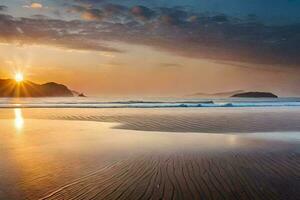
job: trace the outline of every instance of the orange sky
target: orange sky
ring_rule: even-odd
[[[3,78],[13,78],[15,71],[22,71],[26,79],[40,83],[54,81],[68,85],[72,89],[84,92],[90,95],[156,95],[160,96],[181,95],[186,95],[198,92],[204,92],[211,93],[223,91],[238,90],[267,90],[279,93],[283,95],[291,95],[300,91],[290,86],[299,83],[297,74],[300,72],[296,69],[286,69],[276,68],[269,66],[263,66],[238,63],[229,63],[211,60],[188,58],[161,51],[140,45],[131,45],[123,43],[110,43],[111,46],[117,47],[125,51],[125,53],[116,53],[96,51],[80,50],[72,50],[43,45],[27,45],[5,44],[0,44],[0,76]]]

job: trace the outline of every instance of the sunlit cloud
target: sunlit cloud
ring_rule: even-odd
[[[89,21],[98,20],[102,20],[104,17],[104,13],[99,9],[95,9],[91,8],[88,6],[83,6],[75,5],[71,7],[68,10],[69,13],[73,13],[74,14],[79,13],[82,19]]]
[[[39,9],[43,8],[43,5],[40,3],[33,2],[35,3],[31,3],[30,5],[25,5],[22,7],[26,8]]]
[[[115,55],[111,53],[107,52],[100,52],[99,54],[100,56],[114,58],[115,56]]]

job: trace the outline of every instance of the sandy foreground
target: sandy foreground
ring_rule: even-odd
[[[300,110],[283,108],[255,109],[208,109],[201,108],[197,109],[22,109],[0,109],[0,199],[128,199],[297,199],[300,195]]]

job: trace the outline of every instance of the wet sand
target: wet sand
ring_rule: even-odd
[[[24,118],[43,119],[86,121],[94,121],[120,123],[113,128],[121,129],[165,132],[190,132],[205,133],[238,134],[258,132],[287,132],[300,131],[300,108],[296,107],[267,107],[265,108],[181,108],[159,109],[135,109],[131,108],[107,109],[52,109],[24,109],[22,111]],[[14,118],[14,113],[9,109],[1,109],[0,118]]]
[[[223,109],[213,110],[179,110],[103,109],[26,109],[20,110],[6,109],[0,110],[0,199],[296,199],[300,194],[300,145],[297,122],[300,111],[276,108],[265,110],[258,109],[246,110]],[[272,124],[274,120],[282,125]],[[253,126],[244,126],[249,123]]]

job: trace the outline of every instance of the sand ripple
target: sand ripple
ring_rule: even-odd
[[[126,129],[130,130],[153,131],[176,132],[193,132],[216,133],[238,133],[261,132],[283,132],[300,131],[300,112],[296,112],[284,111],[286,112],[271,111],[267,112],[263,110],[255,112],[245,112],[241,111],[231,112],[215,112],[211,113],[198,111],[198,113],[189,112],[180,112],[172,114],[161,112],[139,113],[139,112],[129,115],[102,113],[101,112],[95,113],[82,113],[78,114],[66,113],[62,113],[55,115],[47,116],[47,118],[55,119],[72,120],[97,121],[104,122],[116,122],[122,124],[114,128]]]
[[[40,198],[45,200],[56,199],[74,200],[85,199],[296,199],[300,194],[299,188],[300,184],[300,171],[299,167],[300,163],[299,154],[293,153],[267,153],[258,155],[250,154],[212,155],[190,154],[185,154],[141,156],[118,162],[80,179],[57,190],[45,197]]]

